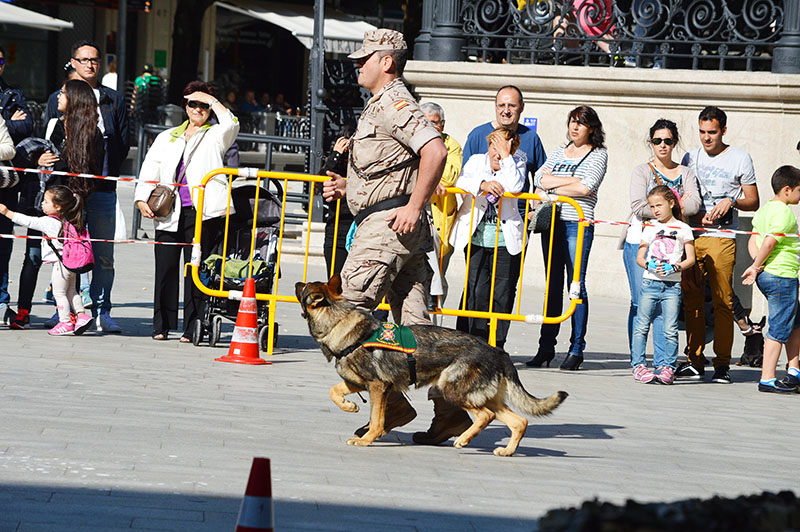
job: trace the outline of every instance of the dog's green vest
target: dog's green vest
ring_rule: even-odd
[[[417,347],[416,341],[409,327],[404,326],[392,323],[384,322],[373,334],[361,344],[365,347],[371,347],[399,351],[408,354],[413,353]]]

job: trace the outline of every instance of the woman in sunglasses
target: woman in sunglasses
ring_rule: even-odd
[[[654,216],[646,198],[650,190],[661,185],[669,187],[680,200],[684,219],[699,212],[702,199],[696,177],[691,168],[679,164],[673,160],[673,152],[679,140],[678,128],[674,122],[666,119],[658,119],[650,129],[647,143],[654,153],[651,160],[635,167],[633,171],[630,186],[631,213],[623,247],[623,258],[631,294],[631,302],[628,318],[628,330],[629,348],[632,344],[632,330],[638,309],[638,304],[644,270],[635,262],[641,240],[643,224],[652,220]],[[663,360],[664,352],[664,327],[660,309],[657,309],[653,324],[654,360]]]
[[[223,156],[235,140],[239,130],[239,120],[216,98],[214,88],[208,83],[193,81],[186,86],[183,92],[188,119],[182,124],[159,134],[148,151],[139,174],[139,179],[157,182],[176,190],[171,212],[157,218],[147,201],[157,184],[138,182],[135,192],[134,200],[143,217],[155,220],[155,241],[182,243],[191,243],[194,235],[198,189],[202,179],[209,171],[223,167]],[[189,263],[192,253],[191,246],[156,245],[155,250],[155,272],[153,340],[166,340],[169,331],[178,327],[178,285],[181,274],[181,254],[185,263]],[[201,256],[208,255],[224,225],[224,218],[228,205],[227,180],[224,176],[216,176],[206,185],[204,199]],[[184,281],[183,342],[191,342],[193,327],[200,325],[198,319],[202,314],[203,296],[196,288],[188,275]],[[215,115],[217,124],[210,121]]]

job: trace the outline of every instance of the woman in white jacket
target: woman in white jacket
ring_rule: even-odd
[[[516,293],[516,287],[520,272],[519,256],[522,250],[523,234],[523,223],[514,198],[503,198],[497,201],[505,192],[515,193],[522,191],[525,182],[526,160],[524,153],[516,151],[520,144],[519,136],[499,127],[487,137],[488,153],[471,155],[455,185],[475,196],[473,209],[472,198],[466,196],[459,211],[451,235],[451,243],[455,249],[469,249],[469,267],[465,309],[488,312],[494,261],[495,245],[497,241],[497,255],[492,312],[511,313]],[[459,317],[457,321],[457,329],[489,340],[488,319]],[[499,321],[497,333],[497,347],[504,348],[510,322]],[[471,239],[471,247],[466,247]]]
[[[171,213],[161,218],[155,216],[146,202],[156,184],[138,182],[133,200],[143,216],[155,220],[155,240],[164,242],[191,243],[194,235],[199,186],[203,177],[211,170],[223,167],[223,156],[234,141],[239,131],[239,120],[216,98],[212,85],[194,80],[183,90],[188,120],[179,126],[165,131],[158,135],[148,151],[139,175],[139,179],[159,182],[168,185],[182,183],[187,186],[178,186]],[[177,328],[179,279],[181,274],[181,254],[185,263],[191,259],[191,246],[155,245],[155,270],[153,340],[166,340],[169,330]],[[203,257],[209,253],[224,225],[224,218],[228,205],[227,181],[224,176],[217,176],[205,186],[201,251]],[[184,283],[184,306],[182,342],[190,342],[195,321],[202,315],[203,295],[194,287],[191,277],[186,276]],[[212,112],[217,116],[218,124],[210,123]]]

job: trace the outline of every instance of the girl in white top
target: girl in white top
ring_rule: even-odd
[[[4,205],[0,203],[0,213],[10,219],[16,224],[31,228],[53,239],[51,242],[55,250],[49,245],[42,245],[42,262],[53,264],[51,281],[60,321],[47,332],[52,335],[80,335],[88,329],[93,320],[85,311],[81,295],[76,288],[76,273],[67,269],[59,259],[56,251],[63,250],[63,243],[57,239],[63,236],[63,220],[69,221],[79,231],[84,228],[83,203],[80,195],[74,193],[68,187],[59,185],[51,188],[45,192],[41,207],[46,216],[33,217],[11,211]],[[70,309],[74,310],[76,318],[74,325],[71,320]]]
[[[669,186],[659,185],[649,192],[647,198],[655,220],[643,229],[637,256],[637,264],[644,269],[632,345],[631,364],[635,380],[645,383],[657,380],[663,384],[672,384],[678,356],[678,315],[681,305],[681,271],[695,264],[694,240],[691,228],[680,220],[682,215],[678,198]],[[647,336],[658,304],[662,308],[664,344],[663,354],[655,353],[653,361],[655,372],[648,370],[645,355]]]
[[[474,195],[474,205],[471,197],[466,196],[457,215],[450,239],[454,249],[464,249],[469,259],[467,295],[462,294],[462,303],[466,302],[465,309],[509,313],[512,309],[520,272],[520,254],[522,250],[523,226],[515,198],[502,197],[505,192],[515,193],[523,190],[526,173],[526,159],[523,153],[517,151],[520,143],[519,136],[499,127],[487,137],[489,153],[472,155],[464,166],[462,173],[454,185]],[[457,329],[489,340],[488,319],[459,317],[457,321]],[[503,348],[507,337],[509,321],[499,321],[497,332],[497,347]],[[494,276],[495,282],[493,297],[490,305],[491,280]],[[493,272],[495,245],[497,252],[496,267]]]

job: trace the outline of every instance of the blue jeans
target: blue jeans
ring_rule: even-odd
[[[644,270],[636,262],[639,245],[625,242],[623,252],[623,261],[627,274],[631,297],[631,302],[628,317],[628,330],[629,350],[633,353],[633,334],[635,322],[639,304],[641,288]],[[660,303],[657,303],[652,321],[653,329],[654,358],[663,359],[664,353],[664,324],[661,307]]]
[[[574,262],[576,253],[579,222],[557,220],[554,228],[548,302],[546,312],[547,317],[555,317],[562,314],[563,303],[564,277],[565,273],[570,284],[574,273]],[[583,302],[577,306],[571,318],[571,328],[570,345],[568,353],[582,358],[585,348],[585,337],[588,319],[588,300],[585,284],[585,275],[593,239],[594,226],[584,227],[584,235],[580,275],[580,297]],[[542,324],[539,342],[539,352],[551,353],[555,351],[560,324]],[[541,242],[546,269],[550,253],[549,233],[543,233]]]
[[[111,298],[111,291],[114,280],[114,242],[92,242],[95,262],[90,287],[90,294],[93,304],[92,312],[95,317],[98,313],[109,313],[112,307]],[[116,191],[97,191],[90,193],[86,201],[87,221],[87,226],[91,237],[101,239],[113,239],[115,234],[116,212],[116,204],[117,196]]]
[[[798,278],[781,277],[762,271],[756,279],[757,286],[767,300],[768,306],[768,329],[764,336],[774,341],[785,344],[788,340],[793,330],[800,325],[800,312],[798,312]]]
[[[645,351],[650,324],[654,316],[657,303],[661,302],[664,330],[664,351],[662,355],[655,354],[653,360],[654,367],[669,366],[675,369],[678,355],[678,318],[681,302],[681,281],[662,281],[643,278],[639,300],[639,305],[633,339],[633,348],[631,356],[631,366],[635,368],[641,364],[646,365]]]
[[[9,269],[9,265],[13,244],[13,239],[7,238],[0,238],[0,304],[9,304],[10,300],[10,296],[8,291]],[[0,189],[0,202],[13,211],[17,210],[18,194],[16,188],[12,189]],[[10,219],[4,216],[0,216],[0,233],[5,234],[12,234],[14,224]]]

